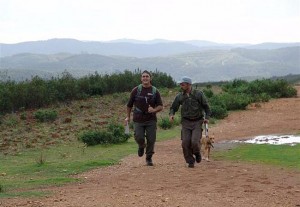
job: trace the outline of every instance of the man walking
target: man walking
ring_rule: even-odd
[[[134,132],[134,136],[135,140],[138,145],[138,156],[142,157],[144,155],[144,151],[146,148],[146,164],[149,166],[153,166],[152,157],[154,153],[154,147],[156,140],[157,120],[156,113],[163,109],[163,105],[161,97],[159,92],[151,83],[152,78],[151,73],[146,70],[141,73],[141,84],[133,89],[130,96],[129,100],[127,104],[127,116],[125,120],[126,122],[130,122],[130,117],[133,106],[134,106],[133,112]]]
[[[195,161],[200,164],[201,160],[200,147],[200,140],[202,136],[202,123],[208,123],[211,112],[205,96],[201,91],[196,90],[192,88],[192,79],[186,76],[185,76],[179,81],[182,92],[178,93],[175,98],[170,108],[169,116],[171,123],[174,119],[175,112],[177,112],[181,104],[181,123],[182,125],[181,136],[183,153],[186,163],[188,163],[188,167],[193,168]]]

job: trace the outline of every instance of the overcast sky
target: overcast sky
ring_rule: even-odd
[[[163,39],[174,40],[205,40],[223,43],[251,43],[274,42],[300,42],[300,0],[0,0],[0,43],[13,43],[38,40],[45,40],[55,38],[72,38],[80,40],[105,41],[125,38],[141,40]]]

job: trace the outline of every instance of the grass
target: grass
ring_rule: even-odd
[[[81,143],[77,142],[72,144],[69,143],[60,145],[47,149],[39,149],[25,151],[16,155],[0,155],[1,164],[0,167],[0,197],[27,196],[42,196],[46,193],[38,191],[32,191],[32,189],[37,189],[46,186],[57,186],[72,182],[78,182],[80,180],[71,176],[94,168],[112,165],[117,163],[124,157],[130,154],[136,154],[137,146],[133,138],[130,138],[128,142],[122,144],[101,146],[101,145],[86,147]],[[180,127],[177,127],[171,130],[163,130],[159,129],[157,141],[161,141],[169,139],[172,137],[178,137],[180,133]]]
[[[45,196],[50,193],[38,189],[48,186],[57,186],[72,182],[78,182],[81,180],[71,176],[94,168],[112,165],[117,163],[125,156],[136,153],[137,146],[132,137],[127,143],[112,145],[100,145],[88,147],[78,142],[74,142],[71,144],[63,144],[47,149],[39,149],[25,151],[16,155],[0,155],[1,162],[0,171],[0,197],[14,197]],[[213,153],[214,159],[223,160],[236,160],[255,163],[261,163],[300,170],[300,144],[295,146],[281,145],[266,145],[242,144],[228,151],[217,151]],[[180,125],[170,130],[165,130],[159,129],[158,134],[157,141],[163,141],[175,137],[179,137],[180,133]]]
[[[234,160],[247,162],[267,164],[276,166],[294,169],[300,170],[300,144],[294,145],[296,146],[281,145],[257,144],[242,144],[228,151],[218,151],[213,154],[214,158],[220,160]]]

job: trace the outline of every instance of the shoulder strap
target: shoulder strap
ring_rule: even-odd
[[[157,90],[155,86],[152,86],[152,92],[154,98]]]
[[[137,96],[139,96],[142,90],[142,84],[139,84],[137,90]],[[157,88],[155,86],[152,86],[152,92],[154,98],[157,90]]]
[[[139,84],[137,88],[137,96],[139,96],[142,90],[142,84]]]

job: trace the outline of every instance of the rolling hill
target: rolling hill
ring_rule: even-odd
[[[46,78],[59,75],[65,70],[78,77],[97,72],[100,74],[107,74],[129,70],[133,71],[138,68],[142,69],[157,70],[171,75],[176,80],[185,75],[192,76],[195,82],[219,81],[230,80],[237,78],[246,78],[250,79],[254,77],[268,78],[274,76],[282,76],[290,74],[300,74],[300,47],[298,43],[269,43],[254,45],[239,44],[235,45],[220,44],[206,41],[197,41],[175,42],[163,40],[150,41],[118,40],[111,42],[85,42],[69,39],[64,40],[60,39],[52,39],[54,40],[20,43],[18,44],[6,45],[1,44],[0,73],[0,79],[10,78],[18,81],[28,79],[36,75]]]

